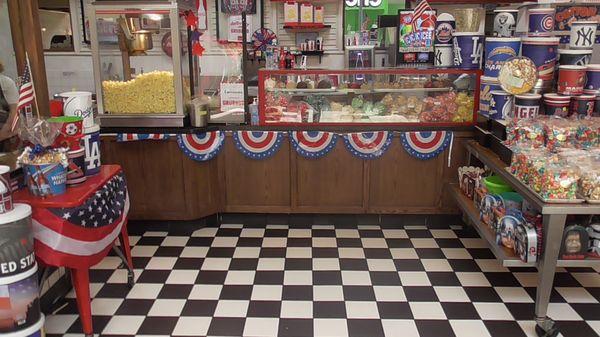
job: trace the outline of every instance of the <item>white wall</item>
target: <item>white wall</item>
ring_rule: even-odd
[[[14,49],[13,47],[10,26],[7,4],[7,0],[0,0],[0,60],[4,65],[5,69],[3,74],[14,79],[17,77],[17,73]]]

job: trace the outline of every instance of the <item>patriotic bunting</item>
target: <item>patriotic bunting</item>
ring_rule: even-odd
[[[190,158],[197,161],[207,161],[215,157],[221,151],[224,141],[224,133],[220,131],[214,131],[212,132],[206,132],[195,134],[181,134],[177,135],[177,142],[181,150]]]
[[[170,138],[170,134],[147,134],[125,133],[120,133],[118,134],[117,135],[117,141],[120,142],[136,141],[147,140],[166,140]]]
[[[381,157],[388,149],[393,139],[393,133],[386,131],[379,131],[375,132],[349,133],[343,136],[346,147],[354,156],[363,159],[373,159]]]
[[[283,132],[273,131],[238,131],[233,133],[233,137],[236,148],[247,157],[253,159],[265,159],[271,157],[278,151],[281,146],[284,136]]]
[[[297,153],[306,158],[319,158],[330,152],[336,144],[338,135],[330,132],[314,131],[290,131],[290,141]]]
[[[450,144],[453,136],[452,132],[442,131],[420,131],[416,132],[408,132],[400,133],[401,142],[406,151],[411,155],[422,160],[427,160],[435,157],[444,151]]]

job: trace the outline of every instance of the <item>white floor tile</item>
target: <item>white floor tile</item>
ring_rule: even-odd
[[[482,320],[514,320],[512,315],[506,306],[502,303],[473,303],[473,304]]]
[[[132,257],[150,257],[154,256],[155,253],[158,248],[158,246],[149,246],[143,245],[141,246],[136,246],[131,249],[131,253]]]
[[[262,247],[267,248],[286,248],[287,244],[287,238],[283,237],[265,237],[262,242]]]
[[[404,239],[408,238],[408,236],[406,230],[402,229],[383,229],[382,231],[385,238],[392,239]]]
[[[199,273],[199,270],[172,270],[167,280],[166,279],[166,284],[195,284],[196,279]]]
[[[600,273],[573,273],[571,274],[582,286],[587,287],[600,287]]]
[[[147,231],[142,235],[145,237],[166,237],[168,234],[168,232],[164,231]]]
[[[494,259],[476,259],[475,261],[483,273],[484,272],[509,272],[509,271],[506,267],[502,266],[502,262],[500,260]]]
[[[154,302],[147,316],[177,317],[180,315],[187,301],[183,299],[158,299],[154,301]]]
[[[347,324],[345,319],[314,319],[314,337],[339,337],[348,336],[348,329]]]
[[[209,247],[201,247],[192,246],[188,247],[185,247],[182,251],[180,255],[180,257],[187,258],[202,258],[206,257],[206,255],[209,249]]]
[[[488,248],[487,242],[484,240],[480,238],[461,238],[460,240],[464,247],[467,248]]]
[[[172,270],[174,266],[177,261],[177,257],[152,257],[146,266],[145,269],[150,270]]]
[[[450,239],[457,238],[457,237],[454,231],[450,229],[431,229],[430,231],[433,237],[435,238],[446,239]]]
[[[406,298],[404,290],[402,286],[374,286],[373,288],[377,302],[382,302],[389,301],[396,302],[405,302]]]
[[[414,248],[394,248],[390,249],[391,256],[395,259],[418,259],[419,257]]]
[[[91,269],[104,269],[113,270],[117,269],[121,265],[122,261],[119,257],[115,256],[106,256],[106,257],[102,259],[99,263],[91,267]]]
[[[313,287],[313,301],[344,301],[343,287],[334,285],[318,285]]]
[[[495,290],[504,303],[532,303],[535,301],[531,297],[523,288],[519,287],[494,287]]]
[[[414,319],[440,319],[442,320],[447,318],[440,303],[438,302],[409,302],[409,303]]]
[[[445,259],[421,259],[421,262],[427,272],[452,272],[453,270],[451,266],[447,260]]]
[[[224,237],[218,236],[220,237],[215,237],[211,244],[211,247],[236,247],[238,239],[238,237]]]
[[[126,298],[133,299],[156,299],[162,288],[163,284],[138,283],[137,283],[133,287],[129,292]]]
[[[191,300],[218,300],[220,296],[221,291],[224,285],[216,284],[201,284],[199,285],[194,285],[188,297]]]
[[[178,320],[173,332],[173,335],[180,336],[191,336],[206,335],[208,332],[212,318],[210,317],[180,317]]]
[[[218,228],[212,227],[206,227],[195,231],[192,233],[192,237],[213,237],[217,234]]]
[[[383,238],[361,238],[361,240],[363,248],[388,248],[387,241]]]
[[[335,271],[340,270],[339,258],[313,258],[312,261],[312,269],[316,271]]]
[[[251,300],[256,301],[262,300],[263,301],[281,301],[282,297],[283,286],[279,285],[254,285],[252,291]]]
[[[286,250],[286,258],[312,258],[312,248],[310,247],[288,247]]]
[[[341,271],[342,281],[342,285],[372,285],[370,275],[368,271]]]
[[[260,238],[264,237],[264,235],[265,229],[261,228],[243,228],[240,234],[240,237],[249,237]]]
[[[243,334],[244,337],[254,337],[273,336],[277,336],[278,332],[279,322],[279,318],[264,318],[248,317],[245,322]]]
[[[103,334],[111,334],[136,335],[139,328],[143,322],[145,318],[144,316],[113,316],[108,323],[102,333]]]
[[[410,239],[412,243],[414,248],[437,248],[439,247],[435,239],[429,238],[414,238]]]
[[[434,286],[434,290],[440,302],[470,302],[470,300],[464,289],[464,288],[456,286]]]
[[[586,321],[586,322],[600,337],[600,321]]]
[[[384,319],[382,322],[384,332],[386,336],[395,337],[393,336],[412,337],[418,337],[420,336],[414,320],[397,320]]]
[[[231,258],[205,258],[202,265],[201,270],[223,271],[227,271],[231,262]]]
[[[249,305],[249,301],[235,300],[220,300],[217,305],[214,316],[217,317],[246,317]]]
[[[44,326],[47,334],[64,334],[71,326],[75,322],[79,316],[77,315],[64,315],[50,315],[46,317]]]
[[[518,280],[522,287],[537,287],[538,285],[538,273],[534,272],[516,272],[512,275]]]
[[[442,248],[442,251],[447,259],[472,259],[472,257],[466,248]]]
[[[188,241],[189,241],[189,237],[185,236],[168,236],[162,241],[161,246],[178,247],[185,247]]]
[[[335,230],[336,234],[336,237],[339,238],[360,238],[360,235],[358,230],[354,229],[337,229]]]
[[[582,317],[567,303],[550,303],[548,307],[548,312],[547,316],[557,321],[563,321],[582,320]]]
[[[229,285],[253,285],[256,271],[247,271],[229,270],[227,274],[224,284]]]
[[[430,286],[431,284],[426,272],[398,272],[400,278],[402,286]]]
[[[312,285],[312,271],[284,271],[284,285]]]
[[[364,251],[363,248],[338,248],[339,258],[347,258],[360,259],[364,259],[365,257]]]
[[[491,286],[489,282],[483,273],[477,272],[456,272],[455,274],[459,280],[462,286],[473,287],[489,287]]]
[[[367,259],[367,263],[369,271],[396,271],[396,265],[395,265],[393,260],[391,259]]]
[[[117,284],[115,283],[124,284],[128,282],[127,275],[128,277],[128,270],[126,269],[118,269],[113,272],[113,273],[109,278],[106,283],[110,283]],[[137,281],[137,280],[143,271],[142,269],[134,269],[134,280]]]
[[[258,262],[257,269],[257,270],[262,271],[283,271],[285,268],[285,258],[260,258]]]
[[[312,236],[312,230],[310,229],[301,229],[293,228],[288,230],[288,238],[311,238]]]
[[[456,336],[457,337],[491,337],[485,325],[482,321],[478,320],[450,320],[450,324]]]
[[[531,320],[532,321],[519,321],[517,322],[526,335],[528,337],[539,337],[535,330],[536,322]]]
[[[123,302],[123,299],[114,298],[96,298],[91,301],[92,315],[109,316],[114,315],[117,310]]]
[[[281,301],[281,309],[280,318],[313,318],[313,305],[312,301]]]
[[[350,319],[380,319],[378,308],[376,302],[358,301],[347,301],[345,302],[347,317]]]
[[[321,248],[336,248],[337,246],[337,241],[335,237],[313,237],[312,240],[312,247]]]
[[[259,258],[261,248],[259,247],[236,247],[234,253],[233,257],[236,258]]]

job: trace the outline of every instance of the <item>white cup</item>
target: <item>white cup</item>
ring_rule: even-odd
[[[597,27],[598,23],[594,21],[574,21],[571,25],[570,37],[570,41],[569,46],[573,49],[588,49],[592,48],[595,42],[596,34]]]
[[[74,92],[65,92],[59,94],[63,101],[63,110],[65,116],[72,116],[81,117],[83,120],[83,126],[86,128],[92,127],[94,124],[93,114],[92,99],[92,92],[72,91]]]
[[[453,44],[435,44],[434,61],[434,65],[437,67],[453,67],[454,63]]]

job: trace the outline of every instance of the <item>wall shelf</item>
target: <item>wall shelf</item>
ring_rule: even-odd
[[[332,28],[331,27],[331,25],[327,25],[319,23],[285,23],[283,27],[285,29],[291,31],[320,31],[324,30]]]

